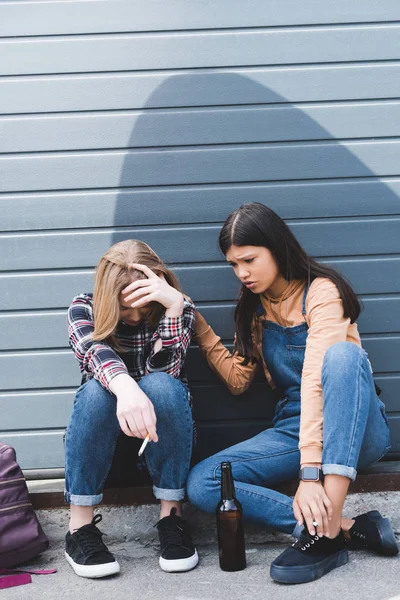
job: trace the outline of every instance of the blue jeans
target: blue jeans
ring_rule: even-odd
[[[65,444],[66,502],[81,506],[93,506],[100,502],[105,481],[110,469],[118,438],[121,432],[116,413],[116,397],[105,389],[97,380],[91,379],[78,389],[66,434]],[[191,410],[188,398],[188,391],[182,382],[164,373],[153,373],[142,378],[138,385],[153,403],[157,419],[158,442],[148,444],[144,453],[146,464],[154,485],[153,489],[156,499],[181,501],[185,494],[185,486],[191,459],[193,439],[193,426]],[[135,456],[131,464],[135,464]]]
[[[189,474],[187,489],[190,501],[199,509],[213,513],[220,498],[221,461],[231,461],[237,499],[241,502],[245,518],[287,533],[298,532],[292,506],[292,499],[273,489],[285,480],[297,478],[300,465],[300,454],[298,449],[300,418],[300,400],[289,397],[281,400],[277,405],[273,428],[264,431],[252,438],[220,452],[196,465]],[[380,459],[390,449],[389,432],[383,404],[376,395],[371,369],[366,352],[355,344],[344,342],[330,347],[326,353],[322,369],[323,407],[323,444],[322,467],[324,474],[337,474],[355,480],[357,468],[363,468]]]

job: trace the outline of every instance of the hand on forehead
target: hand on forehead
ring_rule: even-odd
[[[147,280],[148,276],[143,271],[135,267],[140,266],[135,264],[130,274],[130,279],[121,291],[119,295],[121,305],[130,306],[130,303],[125,303],[125,296],[127,296],[132,289],[136,289],[135,285],[134,287],[135,282],[140,281]],[[140,294],[142,298],[146,293],[143,289],[143,294]],[[129,285],[129,290],[127,288]]]

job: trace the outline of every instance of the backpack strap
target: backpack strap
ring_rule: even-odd
[[[56,569],[48,570],[38,570],[18,569],[14,569],[0,568],[0,575],[8,575],[5,577],[0,577],[0,589],[4,589],[18,586],[31,583],[31,574],[41,575],[52,574],[56,572]]]
[[[0,589],[4,589],[18,586],[26,584],[31,583],[31,574],[24,574],[11,575],[4,577],[0,577]]]

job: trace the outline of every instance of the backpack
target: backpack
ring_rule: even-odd
[[[0,574],[11,574],[8,568],[30,560],[45,551],[49,545],[49,541],[44,533],[31,504],[25,479],[16,460],[15,450],[6,444],[0,443]],[[6,580],[1,580],[4,585]],[[0,589],[5,586],[0,584]]]

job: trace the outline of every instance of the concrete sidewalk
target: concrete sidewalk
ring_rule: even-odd
[[[51,542],[51,548],[31,566],[35,568],[58,568],[57,574],[46,576],[33,576],[33,584],[1,591],[1,600],[55,600],[97,600],[128,600],[137,598],[141,600],[240,600],[248,597],[254,600],[265,600],[270,597],[276,600],[308,599],[335,600],[350,597],[360,600],[388,600],[400,595],[400,557],[384,558],[365,552],[353,552],[347,565],[336,570],[316,582],[294,586],[285,586],[273,583],[269,575],[269,565],[291,540],[289,536],[271,534],[256,527],[246,527],[246,537],[248,568],[239,573],[225,573],[219,569],[214,519],[187,506],[186,515],[190,521],[200,557],[198,568],[188,573],[176,574],[163,573],[158,566],[158,548],[157,531],[153,526],[158,516],[157,505],[134,507],[102,507],[99,511],[104,516],[100,527],[107,535],[106,542],[117,557],[121,565],[121,575],[104,580],[88,580],[76,577],[64,558],[63,542],[68,520],[68,509],[39,511],[39,517]],[[351,495],[347,501],[345,514],[352,516],[373,508],[390,517],[396,530],[400,530],[400,492]]]

